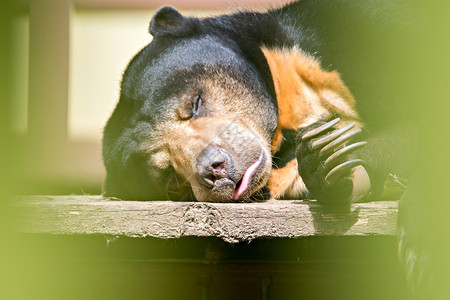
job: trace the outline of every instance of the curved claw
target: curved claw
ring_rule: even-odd
[[[326,185],[331,186],[337,182],[340,177],[344,176],[346,172],[355,167],[364,163],[363,160],[359,159],[355,159],[343,163],[339,165],[334,168],[326,175],[325,180]]]
[[[329,134],[324,137],[317,140],[312,143],[311,148],[314,150],[318,149],[335,140],[340,136],[354,127],[355,123],[352,122],[340,129],[336,130]]]
[[[361,129],[356,129],[352,131],[345,134],[331,142],[324,147],[319,151],[319,156],[322,157],[332,151],[337,147],[339,146],[350,139],[357,134],[361,132]]]
[[[305,140],[313,137],[322,133],[327,130],[331,128],[335,125],[340,122],[340,118],[337,118],[320,126],[310,131],[309,131],[302,136],[302,140]]]
[[[340,149],[331,155],[325,160],[324,164],[325,170],[329,170],[333,168],[344,158],[348,155],[361,148],[367,145],[367,141],[361,141],[363,142],[358,142],[344,147],[344,148]]]

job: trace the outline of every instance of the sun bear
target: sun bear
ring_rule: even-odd
[[[104,130],[103,155],[107,173],[104,195],[133,200],[172,200],[226,202],[245,202],[284,198],[297,199],[313,198],[326,205],[342,204],[378,198],[390,177],[406,178],[409,171],[409,159],[403,150],[412,148],[409,127],[410,116],[404,108],[407,100],[402,97],[402,75],[403,57],[401,53],[402,38],[408,22],[402,5],[394,1],[303,0],[263,12],[244,11],[208,18],[185,17],[173,7],[166,6],[159,9],[151,20],[149,30],[154,39],[132,59],[123,75],[119,101]]]

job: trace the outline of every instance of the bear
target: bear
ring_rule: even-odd
[[[185,17],[173,7],[165,6],[159,9],[151,19],[149,30],[154,39],[131,60],[123,75],[119,100],[104,129],[103,156],[107,175],[104,188],[106,196],[130,200],[165,200],[223,202],[248,202],[272,199],[316,199],[322,204],[332,206],[379,198],[389,180],[402,187],[401,181],[410,174],[412,156],[405,149],[415,149],[410,113],[403,92],[407,83],[402,69],[407,63],[402,51],[408,25],[408,14],[403,1],[333,0],[303,0],[263,12],[244,11],[207,18]]]

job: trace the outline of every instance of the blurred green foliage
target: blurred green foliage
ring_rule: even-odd
[[[404,108],[419,116],[417,121],[420,125],[420,154],[418,158],[418,196],[421,201],[419,217],[417,221],[425,233],[426,246],[434,259],[436,275],[429,299],[449,299],[450,241],[450,199],[447,189],[450,185],[450,136],[449,132],[450,108],[450,35],[449,16],[450,2],[443,0],[438,1],[414,1],[418,20],[414,25],[416,31],[410,46],[404,50],[410,64],[406,69],[414,71],[405,73],[405,81],[401,84],[409,91],[405,91],[410,97],[410,107]],[[35,249],[29,242],[22,244],[12,232],[11,225],[15,220],[9,206],[11,195],[21,191],[15,179],[20,177],[22,160],[20,154],[33,155],[32,149],[20,151],[10,130],[11,119],[11,79],[10,75],[13,68],[11,57],[14,50],[11,46],[12,31],[10,26],[16,11],[13,2],[2,1],[0,11],[0,226],[0,299],[50,299],[46,297],[45,288],[57,286],[61,275],[80,280],[82,273],[77,274],[77,270],[63,270],[64,255],[42,245]],[[34,289],[40,290],[40,296],[35,296]],[[94,291],[95,286],[85,286]],[[84,250],[80,243],[80,254]],[[46,253],[52,253],[53,257],[49,257]],[[70,285],[66,292],[70,294]],[[35,244],[41,242],[34,239]]]

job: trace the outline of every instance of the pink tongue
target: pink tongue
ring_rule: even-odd
[[[263,158],[263,153],[261,153],[261,154],[257,161],[250,166],[245,172],[241,181],[241,183],[239,187],[234,192],[232,197],[234,199],[232,200],[236,200],[246,191],[253,176],[255,171],[261,163]]]

